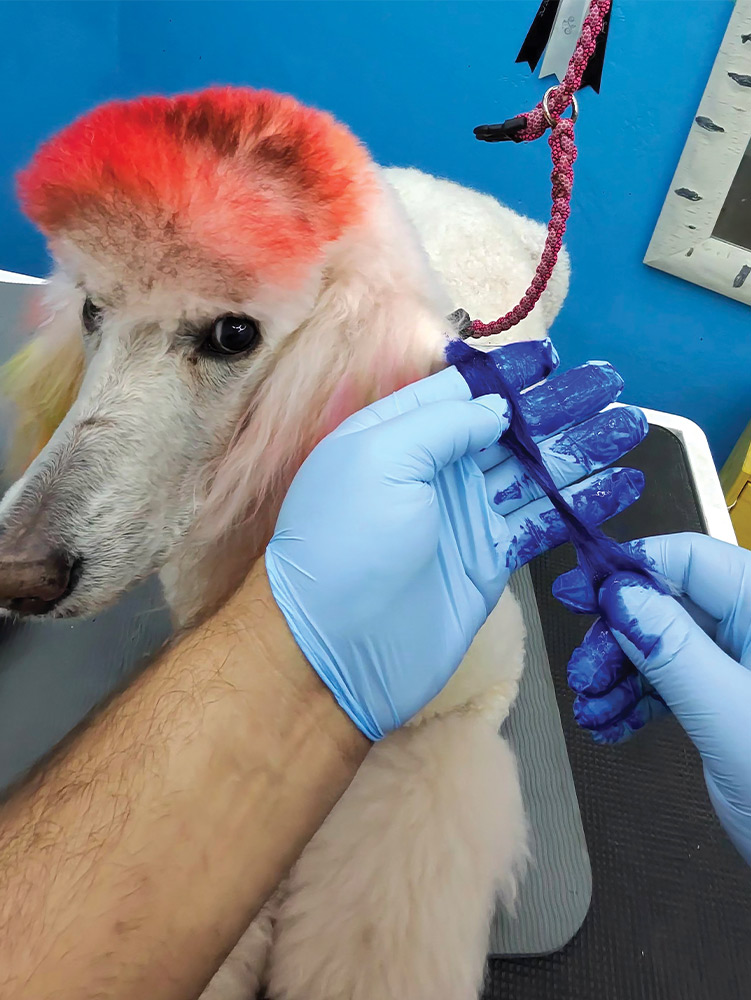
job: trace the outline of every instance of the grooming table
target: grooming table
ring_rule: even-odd
[[[570,615],[551,597],[553,579],[576,564],[572,548],[566,546],[533,562],[530,571],[591,865],[592,889],[590,909],[578,934],[555,955],[524,958],[489,958],[485,1000],[741,1000],[751,997],[751,873],[722,832],[707,798],[699,757],[673,718],[649,725],[627,743],[614,747],[599,747],[573,723],[573,696],[566,684],[566,664],[593,619]],[[647,411],[651,428],[646,440],[621,462],[645,471],[647,485],[641,501],[609,523],[609,531],[617,540],[688,530],[705,532],[730,541],[734,539],[717,477],[702,431],[684,419]],[[544,894],[538,903],[540,921],[546,921]],[[558,906],[558,892],[552,892],[548,904]]]

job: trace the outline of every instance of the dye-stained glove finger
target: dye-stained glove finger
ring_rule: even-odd
[[[576,695],[573,710],[578,725],[589,731],[596,742],[610,744],[620,742],[628,738],[652,719],[669,714],[669,710],[639,674],[624,653],[607,625],[599,618],[590,629],[579,647],[573,652],[568,665],[568,683]]]
[[[573,652],[568,663],[567,674],[569,686],[575,693],[590,697],[597,697],[605,694],[636,670],[622,650],[606,623],[599,617],[586,634],[582,642]]]
[[[540,441],[583,422],[617,400],[623,388],[623,380],[611,365],[603,362],[589,362],[584,365],[571,370],[522,392],[519,398],[521,412],[535,440]],[[510,458],[510,452],[502,442],[478,456],[478,464],[485,471]]]
[[[634,670],[607,693],[600,696],[592,696],[578,695],[574,700],[573,713],[578,726],[587,729],[598,729],[614,724],[629,714],[644,694],[639,676]]]
[[[602,618],[598,618],[570,657],[567,672],[569,686],[577,695],[574,704],[574,716],[580,726],[589,731],[596,742],[606,744],[618,743],[628,738],[653,719],[669,714],[669,709],[637,671],[618,643],[610,628]],[[709,617],[694,605],[687,608],[694,620]],[[581,584],[581,594],[587,590],[582,579],[569,573],[575,584]],[[642,546],[634,545],[630,550],[638,556],[642,551]],[[587,602],[576,596],[578,606]],[[654,563],[649,568],[654,571]]]
[[[577,614],[595,614],[598,610],[593,595],[592,586],[581,569],[578,567],[563,574],[554,581],[552,588],[553,596],[569,610]]]
[[[613,726],[627,718],[632,719],[638,718],[643,725],[657,715],[665,715],[667,711],[666,707],[645,684],[638,672],[634,671],[606,694],[596,697],[576,695],[573,709],[575,720],[580,727],[589,730],[602,730]]]
[[[521,342],[507,345],[493,350],[489,352],[503,376],[506,383],[514,390],[521,391],[540,382],[553,372],[559,366],[559,357],[549,338],[542,340]]]
[[[540,443],[542,458],[558,488],[568,486],[618,460],[643,440],[649,428],[642,412],[637,407],[618,407],[599,413],[580,424]],[[544,491],[516,457],[512,457],[485,473],[488,497],[498,513],[505,515],[544,495]]]
[[[563,574],[554,581],[552,588],[553,596],[569,610],[578,614],[599,614],[599,608],[594,600],[591,584],[579,566]],[[647,554],[646,544],[650,539],[639,539],[629,542],[621,543],[621,547],[628,553],[644,565],[645,569],[655,574],[656,568],[654,560]]]
[[[594,475],[575,486],[563,490],[562,495],[571,505],[577,517],[586,524],[598,525],[624,510],[639,498],[644,486],[644,476],[639,470],[615,468]],[[507,561],[509,569],[513,570],[525,564],[538,555],[568,541],[568,527],[548,499],[544,498],[532,502],[512,513],[505,519],[510,537]]]
[[[520,404],[523,416],[533,436],[538,439],[542,439],[578,423],[617,400],[623,388],[623,380],[616,370],[607,362],[591,361],[521,393]]]
[[[751,652],[742,623],[751,620],[751,588],[744,587],[744,580],[751,577],[751,554],[748,550],[699,534],[680,533],[633,540],[622,545],[624,549],[643,564],[652,574],[667,581],[695,622],[728,653],[746,665],[751,667]],[[597,613],[599,609],[593,604],[591,587],[579,567],[559,576],[552,586],[554,596],[572,612],[586,614]]]
[[[670,713],[667,707],[658,699],[651,695],[645,695],[623,719],[597,729],[587,730],[595,743],[603,745],[612,745],[627,740],[651,721]]]
[[[726,708],[738,692],[751,701],[751,678],[743,666],[719,648],[674,598],[657,590],[649,580],[636,574],[621,572],[609,577],[600,588],[598,599],[602,616],[631,661],[673,710],[690,734],[692,722],[697,733],[701,730],[718,702]],[[751,732],[746,715],[745,727]],[[732,713],[725,711],[729,720]],[[688,716],[697,717],[689,722]]]
[[[576,614],[596,614],[599,610],[592,598],[592,588],[579,567],[561,575],[554,583],[552,589],[553,596],[566,608]],[[675,597],[679,602],[709,637],[723,645],[722,640],[728,633],[728,629],[723,624],[685,595],[676,594]],[[638,549],[633,549],[627,543],[622,546],[638,556]],[[742,655],[733,654],[737,659],[742,659]],[[650,572],[655,573],[654,569],[650,567]],[[728,644],[727,652],[731,652]],[[731,625],[734,620],[731,616]]]
[[[751,551],[701,534],[682,533],[638,540],[632,544],[642,555],[651,571],[669,581],[680,594],[685,595],[690,603],[682,602],[697,623],[712,636],[723,650],[747,667],[751,666],[751,646],[748,635],[748,623],[751,619]],[[697,614],[697,608],[712,621],[712,628]]]
[[[372,426],[427,404],[449,400],[468,401],[473,397],[465,380],[455,367],[451,366],[411,384],[361,410],[343,422],[335,434],[346,434]],[[550,339],[513,344],[490,352],[505,380],[512,388],[519,391],[544,379],[554,370],[558,363],[558,358]]]

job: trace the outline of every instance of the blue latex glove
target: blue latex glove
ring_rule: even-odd
[[[659,593],[646,579],[632,574],[616,574],[604,583],[599,595],[600,618],[572,658],[569,667],[569,683],[578,691],[576,717],[605,743],[621,738],[670,708],[701,754],[708,791],[718,818],[742,855],[751,864],[751,552],[702,535],[680,534],[639,540],[627,546],[654,573],[666,579],[680,599]],[[574,610],[587,611],[582,577],[577,569],[556,580],[555,595]]]
[[[506,402],[496,395],[473,401],[463,379],[452,366],[356,413],[317,446],[300,469],[283,504],[275,533],[266,552],[267,571],[273,594],[305,656],[358,727],[374,741],[409,719],[440,691],[464,657],[474,637],[497,602],[513,570],[537,554],[566,540],[563,522],[498,441],[508,424]],[[541,384],[557,362],[549,342],[529,342],[493,352],[507,380],[518,389],[533,385],[523,396],[525,411],[544,447],[558,483],[564,487],[614,460],[642,439],[646,425],[640,411],[626,408],[597,413],[619,395],[623,382],[610,366],[593,363]],[[566,491],[580,515],[593,523],[602,523],[638,498],[643,482],[640,473],[611,468]]]

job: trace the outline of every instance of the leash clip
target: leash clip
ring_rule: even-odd
[[[521,115],[507,120],[503,123],[477,126],[473,131],[475,136],[478,140],[489,142],[497,142],[506,141],[523,142],[519,134],[526,128],[527,122],[526,116]]]

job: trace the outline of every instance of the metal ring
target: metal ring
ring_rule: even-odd
[[[549,101],[550,97],[558,88],[552,87],[546,91],[542,101],[542,108],[547,123],[549,127],[554,128],[557,120],[552,117],[549,107]],[[578,118],[579,110],[576,95],[572,93],[571,102],[571,114],[570,119],[573,125]]]

